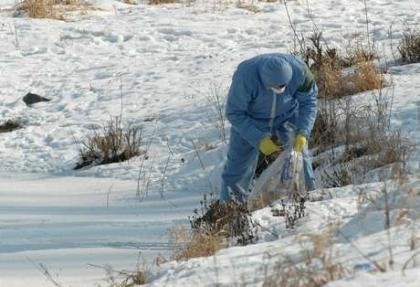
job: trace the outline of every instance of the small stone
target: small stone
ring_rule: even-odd
[[[24,96],[22,100],[24,101],[27,106],[31,106],[33,104],[40,102],[47,102],[51,100],[47,98],[45,98],[36,94],[31,93],[29,92]]]

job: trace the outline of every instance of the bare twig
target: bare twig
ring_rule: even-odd
[[[196,154],[202,169],[205,171],[206,171],[206,168],[203,161],[202,161],[198,148],[195,143],[193,139],[191,139],[192,145],[193,143],[194,150]]]
[[[386,269],[385,269],[381,266],[374,260],[373,260],[368,256],[362,252],[360,248],[353,242],[343,233],[339,230],[337,230],[337,233],[343,237],[356,251],[358,254],[375,266],[381,273],[385,273],[386,271]]]
[[[137,186],[136,195],[140,202],[141,202],[148,193],[148,189],[149,189],[151,174],[146,171],[145,166],[145,162],[149,157],[149,152],[152,142],[157,131],[157,121],[158,123],[157,119],[155,122],[155,126],[152,134],[146,146],[144,157],[142,158],[138,174],[137,181]]]
[[[394,261],[393,258],[393,252],[392,245],[390,227],[391,229],[390,212],[391,210],[389,202],[389,195],[386,184],[385,185],[382,191],[384,196],[384,200],[385,224],[384,228],[385,228],[387,234],[388,244],[388,250],[390,258],[389,261],[390,266],[393,266]]]
[[[27,257],[27,261],[28,260],[44,275],[47,280],[57,287],[62,287],[62,284],[57,281],[49,271],[47,267],[42,263],[37,263],[31,259]]]
[[[109,208],[110,194],[112,190],[113,186],[113,183],[108,190],[107,195],[107,208]]]
[[[419,254],[420,256],[420,251],[419,251],[415,253],[411,256],[410,257],[404,264],[402,270],[401,270],[403,275],[405,275],[405,271],[408,267],[409,263],[415,259]]]
[[[368,13],[367,0],[363,0],[364,6],[365,15],[366,23],[366,32],[368,44],[369,50],[371,53],[373,47],[371,46],[370,39],[369,22]]]
[[[290,27],[292,30],[294,34],[294,43],[296,47],[296,41],[299,43],[301,51],[303,51],[304,50],[303,43],[302,39],[300,39],[298,34],[297,33],[296,29],[292,21],[288,7],[287,2],[287,0],[285,0],[283,1],[286,11],[286,12],[288,19]]]

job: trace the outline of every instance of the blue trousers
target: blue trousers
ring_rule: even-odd
[[[230,198],[230,192],[248,192],[250,187],[251,182],[254,175],[258,159],[259,152],[258,148],[252,146],[232,127],[231,132],[226,161],[222,175],[222,187],[219,200],[227,202]],[[295,135],[293,130],[294,126],[292,123],[288,122],[279,129],[275,131],[275,133],[284,149],[290,148],[293,144]],[[303,166],[305,178],[305,184],[308,191],[315,189],[315,180],[312,167],[311,157],[306,147],[303,153]]]

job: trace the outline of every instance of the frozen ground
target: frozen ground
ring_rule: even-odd
[[[236,65],[242,60],[260,53],[277,51],[288,52],[293,48],[292,35],[283,3],[258,3],[261,12],[255,13],[216,1],[198,1],[189,6],[183,4],[158,6],[140,5],[132,6],[109,0],[91,1],[102,10],[91,11],[86,15],[73,14],[69,22],[11,17],[10,8],[16,1],[2,0],[0,6],[0,120],[18,119],[25,128],[0,136],[0,286],[47,286],[49,280],[36,268],[42,262],[63,286],[93,286],[104,281],[105,271],[92,265],[104,266],[108,264],[119,270],[134,270],[138,261],[152,261],[158,254],[169,255],[171,247],[167,243],[167,228],[177,224],[185,224],[204,193],[217,192],[225,149],[215,126],[216,113],[207,100],[213,85],[221,86],[220,93],[226,88]],[[387,256],[387,235],[382,229],[382,215],[367,204],[361,210],[357,208],[357,191],[349,187],[328,191],[333,196],[309,203],[310,214],[293,234],[284,230],[282,220],[272,217],[269,209],[258,211],[255,216],[268,231],[257,245],[222,250],[213,258],[192,260],[186,263],[167,263],[156,272],[154,286],[186,286],[222,283],[229,287],[234,282],[243,282],[251,286],[260,286],[263,279],[262,267],[272,268],[279,253],[298,257],[299,247],[294,242],[294,233],[310,233],[326,226],[329,218],[341,219],[343,232],[376,260]],[[74,171],[78,149],[75,139],[81,139],[95,127],[120,114],[124,123],[144,128],[144,141],[152,143],[148,160],[138,157],[127,162]],[[287,3],[298,32],[311,33],[315,23],[330,45],[345,48],[349,41],[366,30],[363,1],[292,1]],[[420,3],[415,0],[368,0],[371,38],[391,63],[396,52],[395,46],[406,26],[419,25]],[[420,64],[392,67],[389,71],[395,85],[393,127],[402,129],[414,143],[420,143]],[[418,237],[418,213],[412,212],[412,221],[399,224],[391,231],[398,256],[394,272],[381,275],[360,273],[350,280],[330,283],[329,287],[348,286],[418,286],[420,268],[408,270],[404,278],[398,270],[410,254],[407,242],[414,232]],[[366,260],[357,256],[351,257],[355,250],[343,239],[333,246],[346,256],[339,257],[351,269]],[[410,163],[413,174],[403,190],[419,191],[418,177],[420,156],[417,150]],[[20,99],[29,91],[52,99],[29,109]],[[379,194],[380,184],[371,184],[366,187]],[[412,209],[419,211],[418,193]]]

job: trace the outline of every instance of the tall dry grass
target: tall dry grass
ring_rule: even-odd
[[[203,257],[207,257],[215,254],[219,250],[227,246],[224,239],[220,234],[212,232],[207,230],[198,232],[193,230],[188,229],[183,226],[175,226],[169,230],[170,244],[175,247],[173,251],[172,259],[180,261],[188,260],[192,258]]]
[[[20,12],[24,12],[28,16],[32,18],[49,18],[53,19],[64,20],[65,15],[67,11],[72,10],[78,10],[85,11],[89,6],[86,2],[79,0],[22,0],[16,5],[16,10]]]
[[[302,248],[300,254],[300,260],[288,258],[280,260],[276,267],[266,277],[263,284],[264,287],[319,287],[324,286],[329,282],[343,278],[349,275],[350,271],[344,267],[341,263],[335,260],[336,255],[333,249],[333,245],[337,226],[333,225],[329,225],[326,229],[319,233],[306,236],[301,239],[302,243]]]
[[[406,29],[399,44],[398,48],[399,54],[400,52],[402,62],[407,64],[412,63],[416,63],[420,62],[420,30],[414,29]]]
[[[79,160],[75,168],[78,169],[88,166],[106,164],[125,161],[133,157],[138,156],[145,152],[141,150],[142,140],[142,130],[138,127],[123,127],[120,117],[110,118],[110,120],[102,126],[102,129],[95,129],[91,135],[89,135],[83,140],[76,142],[80,144],[79,155]]]
[[[167,4],[178,3],[181,1],[177,0],[149,0],[149,5],[156,5]]]
[[[301,56],[310,68],[314,75],[319,89],[319,93],[320,97],[333,98],[338,98],[369,90],[379,89],[383,87],[387,84],[383,76],[375,66],[372,60],[375,58],[375,53],[365,49],[359,44],[348,48],[343,53],[334,48],[328,47],[324,40],[321,32],[315,32],[307,38],[309,39],[301,39],[300,50],[293,52]],[[345,73],[344,69],[352,66],[352,72]]]

